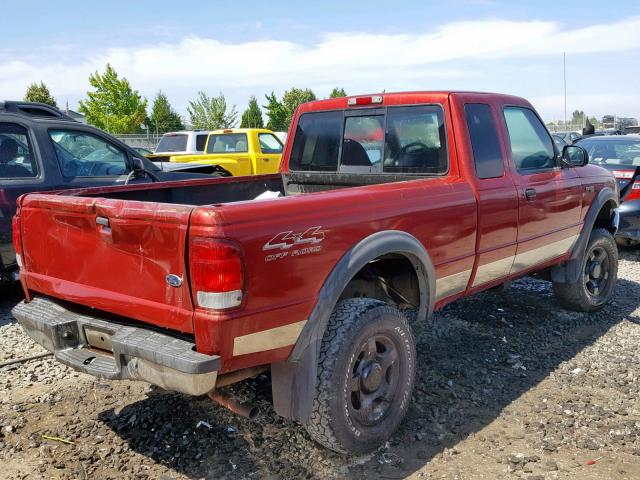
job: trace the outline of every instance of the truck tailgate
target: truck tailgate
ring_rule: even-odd
[[[101,198],[31,194],[23,198],[20,208],[20,223],[23,258],[22,277],[28,289],[138,320],[183,332],[193,333],[192,317],[193,307],[186,277],[186,244],[191,206]]]

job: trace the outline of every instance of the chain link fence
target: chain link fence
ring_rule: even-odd
[[[112,135],[124,143],[132,147],[139,147],[154,151],[163,133],[150,133],[146,134],[128,134]]]

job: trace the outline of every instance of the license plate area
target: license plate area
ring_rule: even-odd
[[[98,349],[107,352],[113,353],[112,338],[111,332],[109,332],[91,327],[84,327],[84,332],[88,347],[89,348]]]

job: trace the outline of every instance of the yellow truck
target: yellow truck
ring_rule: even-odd
[[[209,133],[206,144],[204,154],[171,156],[170,162],[179,163],[191,162],[206,165],[216,165],[218,169],[232,176],[242,176],[274,173],[278,171],[283,148],[283,144],[271,130],[251,128],[234,128],[214,131]]]

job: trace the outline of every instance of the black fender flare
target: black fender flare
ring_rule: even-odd
[[[572,283],[578,281],[580,274],[580,264],[596,221],[603,207],[609,202],[613,202],[616,209],[619,205],[619,198],[618,193],[608,186],[600,190],[592,202],[589,210],[586,215],[581,232],[573,247],[570,258],[561,265],[553,266],[550,270],[552,282],[561,283]],[[610,229],[615,232],[616,227],[613,223],[613,218],[612,216]]]
[[[274,409],[279,415],[305,423],[311,416],[319,350],[329,318],[343,291],[350,281],[367,263],[385,254],[400,254],[406,257],[412,264],[418,279],[420,291],[420,303],[418,311],[418,319],[426,319],[432,314],[435,303],[436,274],[432,261],[423,245],[413,236],[405,232],[396,230],[387,230],[370,235],[359,242],[347,252],[338,262],[326,279],[319,293],[315,306],[288,359],[271,365],[272,383]]]

